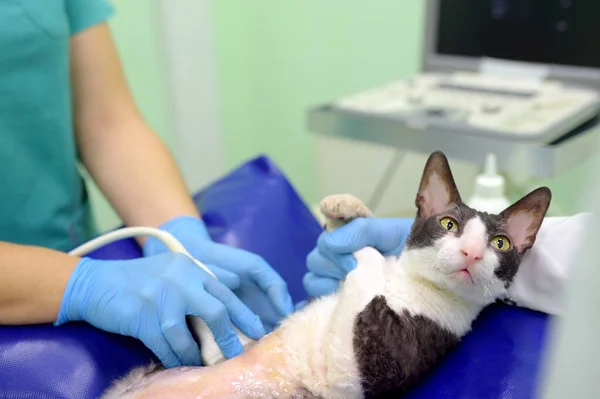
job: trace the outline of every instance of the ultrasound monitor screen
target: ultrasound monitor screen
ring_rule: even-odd
[[[600,68],[600,0],[439,0],[437,43],[437,53],[443,55],[479,57],[488,57],[520,61],[571,66]]]

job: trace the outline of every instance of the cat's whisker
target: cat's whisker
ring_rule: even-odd
[[[491,292],[489,288],[489,286],[490,285],[486,284],[484,286],[484,295],[487,296],[492,296]]]
[[[503,282],[494,275],[490,275],[492,276],[487,276],[488,283],[484,286],[486,296],[494,296],[489,288],[501,283]]]
[[[491,287],[497,283],[497,279],[493,276],[488,275],[483,273],[481,273],[474,276],[474,282],[481,285],[484,292],[484,297],[489,297],[493,296],[491,289]]]

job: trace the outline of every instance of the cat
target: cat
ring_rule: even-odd
[[[430,154],[425,166],[415,202],[418,213],[400,256],[384,256],[372,247],[365,247],[354,253],[358,265],[347,276],[335,293],[312,300],[305,307],[284,319],[279,327],[241,355],[215,366],[202,368],[184,367],[166,370],[153,366],[136,370],[110,387],[102,398],[165,398],[250,398],[254,397],[293,398],[367,398],[404,392],[414,386],[470,331],[472,323],[486,306],[502,298],[515,277],[524,254],[534,245],[537,233],[550,205],[551,191],[546,187],[537,188],[497,215],[476,211],[462,201],[446,157],[441,151]],[[321,211],[326,217],[325,229],[330,231],[349,223],[359,224],[373,215],[360,200],[350,195],[333,195],[322,200]]]

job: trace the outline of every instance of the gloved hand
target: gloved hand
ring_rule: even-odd
[[[226,285],[255,313],[260,317],[266,332],[270,332],[285,316],[294,311],[292,300],[284,280],[262,257],[247,251],[218,243],[213,242],[202,219],[189,216],[182,216],[173,219],[160,226],[160,229],[167,231],[180,241],[191,255],[203,263]],[[161,241],[150,237],[145,244],[143,249],[145,256],[169,251]]]
[[[55,325],[60,325],[69,321],[85,321],[99,329],[140,339],[159,359],[167,367],[186,365],[201,365],[200,351],[186,324],[186,315],[199,316],[207,323],[224,355],[229,358],[242,353],[242,346],[232,326],[232,322],[249,337],[257,339],[265,334],[260,320],[227,287],[215,279],[185,255],[172,253],[130,260],[97,260],[83,257],[72,274],[66,288]]]
[[[324,232],[318,237],[317,246],[307,255],[307,264],[308,270],[303,279],[303,284],[309,296],[318,297],[329,294],[337,290],[340,280],[345,279],[346,275],[356,267],[356,260],[352,253],[366,246],[372,246],[385,255],[398,255],[404,247],[405,241],[411,230],[414,219],[410,218],[359,218],[331,232]]]

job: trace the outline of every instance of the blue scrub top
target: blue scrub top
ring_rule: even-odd
[[[107,0],[0,0],[0,241],[38,245],[65,251],[94,236],[96,232],[84,184],[77,167],[78,157],[74,140],[71,89],[69,77],[69,42],[70,36],[107,19],[114,10]]]

